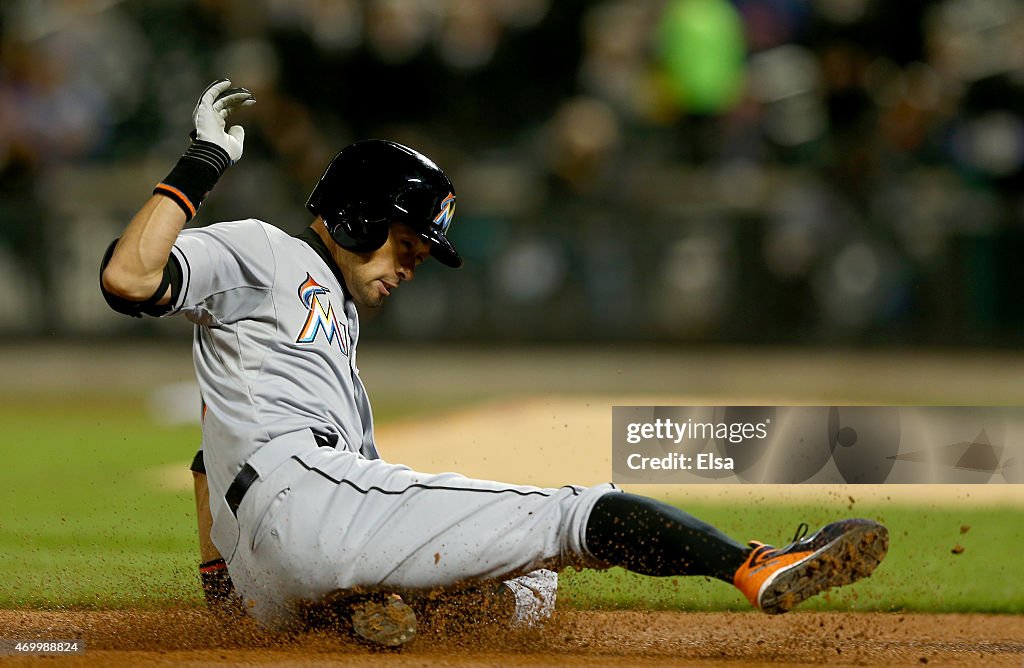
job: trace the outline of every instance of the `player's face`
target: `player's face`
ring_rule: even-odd
[[[396,223],[391,226],[388,239],[382,247],[370,253],[360,254],[352,254],[352,260],[344,273],[348,289],[357,305],[369,307],[378,307],[403,282],[412,280],[417,267],[429,257],[431,244],[405,224]]]

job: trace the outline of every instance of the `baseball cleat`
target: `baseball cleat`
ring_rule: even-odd
[[[733,583],[755,607],[769,614],[776,614],[788,611],[806,599],[830,588],[848,584],[870,575],[885,556],[888,545],[888,531],[885,526],[873,521],[861,519],[848,519],[827,525],[807,538],[808,524],[801,524],[790,544],[780,549],[756,541],[749,544],[754,548],[744,563],[735,573]]]
[[[351,619],[352,631],[358,639],[375,646],[390,648],[397,648],[409,642],[416,636],[417,626],[416,614],[397,594],[383,597],[373,597],[351,605]]]

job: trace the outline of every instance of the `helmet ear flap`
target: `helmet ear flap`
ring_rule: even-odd
[[[362,199],[349,199],[339,194],[339,184],[344,183],[350,192],[373,192],[372,185],[358,160],[347,160],[344,150],[331,163],[307,200],[307,208],[314,216],[319,215],[323,220],[326,228],[333,240],[346,250],[360,253],[371,252],[383,246],[389,235],[389,215],[386,209],[381,210],[382,203],[369,202]]]
[[[351,207],[343,210],[325,215],[321,214],[324,219],[325,225],[333,240],[346,250],[362,253],[375,251],[387,241],[390,226],[384,221],[375,219],[355,210]]]

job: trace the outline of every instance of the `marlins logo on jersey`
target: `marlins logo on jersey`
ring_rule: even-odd
[[[314,343],[319,333],[323,332],[329,345],[336,340],[342,353],[348,355],[346,336],[342,326],[340,327],[331,302],[326,296],[331,291],[320,285],[307,273],[305,280],[301,283],[298,289],[298,295],[303,304],[308,310],[308,315],[296,339],[296,343],[303,344],[310,344]]]

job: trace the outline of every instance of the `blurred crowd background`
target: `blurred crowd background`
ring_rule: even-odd
[[[371,338],[392,340],[613,341],[1011,346],[1024,342],[1024,140],[1024,2],[1008,0],[3,0],[0,17],[0,334],[9,338],[179,336],[187,322],[134,322],[105,308],[96,285],[101,254],[185,148],[195,99],[209,81],[224,75],[253,91],[258,103],[231,119],[246,126],[245,155],[213,191],[194,224],[255,217],[296,233],[310,222],[304,200],[330,158],[350,141],[378,136],[409,144],[432,156],[455,182],[459,207],[450,235],[467,261],[459,272],[429,262],[382,310],[365,315]]]

